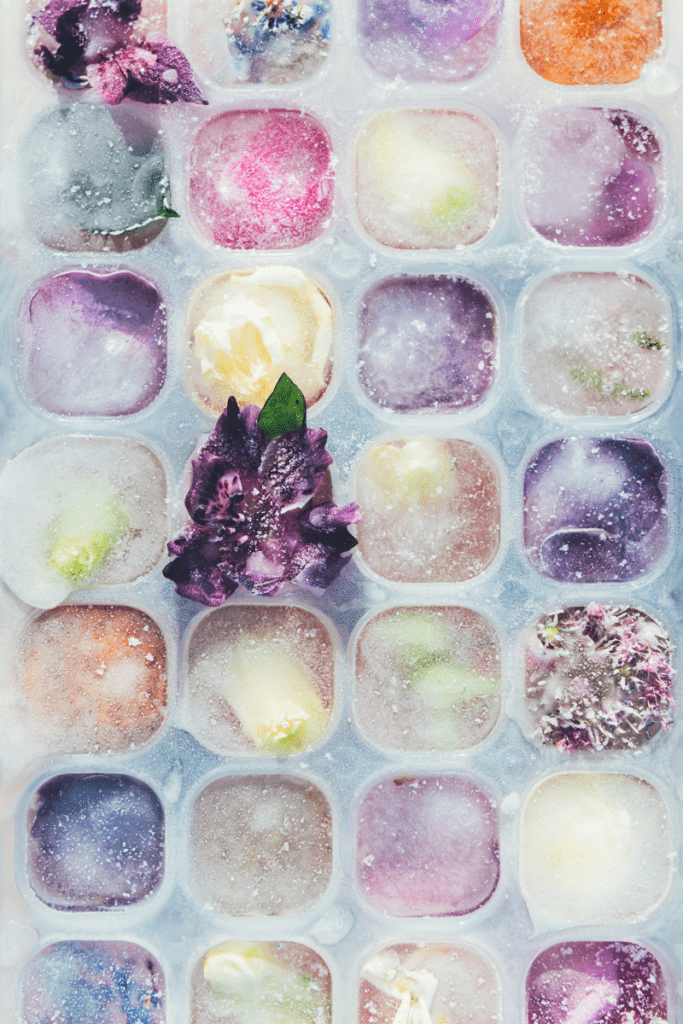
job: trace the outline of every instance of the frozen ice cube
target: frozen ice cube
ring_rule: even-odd
[[[527,975],[526,984],[527,1024],[597,1024],[613,1020],[627,1021],[631,1024],[665,1024],[668,1020],[666,985],[660,963],[650,950],[631,942],[573,941],[548,947],[535,958]]]
[[[382,407],[403,412],[453,412],[478,405],[488,395],[497,366],[497,317],[491,300],[479,286],[466,279],[441,276],[402,277],[388,279],[373,287],[364,298],[359,317],[359,376],[361,385],[371,400]]]
[[[86,271],[59,271],[38,282],[26,295],[19,318],[19,374],[27,395],[41,407],[59,415],[115,416],[138,412],[150,404],[163,386],[166,370],[166,308],[156,288],[142,277],[125,270],[108,271],[101,269]]]
[[[565,772],[538,781],[527,797],[521,812],[519,869],[521,890],[536,928],[553,929],[579,925],[624,923],[642,920],[664,900],[671,883],[673,851],[667,807],[661,795],[648,781],[631,775],[587,772]]]
[[[24,146],[24,173],[26,180],[26,217],[32,229],[40,240],[52,248],[69,251],[115,249],[121,250],[146,244],[158,234],[166,223],[165,213],[168,189],[163,150],[155,124],[126,107],[111,107],[79,103],[51,108],[33,124]]]
[[[450,248],[472,244],[484,236],[492,226],[498,211],[498,144],[490,128],[473,115],[457,110],[404,109],[383,110],[364,124],[356,141],[356,202],[360,222],[371,237],[382,244],[399,249]]]
[[[483,451],[468,441],[412,436],[377,444],[367,451],[358,465],[356,488],[363,518],[357,529],[360,553],[367,566],[382,577],[401,582],[452,582],[470,579],[484,571],[496,554],[499,545],[500,513],[499,481],[497,469]]]
[[[198,231],[216,245],[236,249],[290,249],[310,243],[322,233],[332,214],[334,178],[332,148],[326,132],[312,116],[293,110],[226,110],[200,127],[190,152],[190,208]]]
[[[599,272],[577,272],[550,276],[536,285],[523,306],[523,375],[527,391],[539,405],[544,415],[561,414],[574,417],[591,415],[620,416],[636,413],[662,400],[670,390],[673,374],[672,323],[670,306],[663,294],[649,283],[633,275]]]
[[[643,121],[626,110],[566,107],[545,113],[534,125],[528,136],[523,175],[523,195],[526,214],[533,228],[546,239],[564,246],[623,246],[637,241],[653,229],[662,206],[660,147],[653,130]]]
[[[161,883],[164,867],[164,815],[160,801],[152,789],[142,781],[126,775],[89,774],[65,774],[48,779],[34,794],[28,813],[27,865],[30,884],[38,898],[49,906],[62,911],[102,911],[134,904],[150,896]]]
[[[500,977],[488,956],[468,946],[442,943],[406,944],[379,949],[363,966],[359,994],[359,1024],[395,1024],[404,1020],[408,1024],[430,1024],[434,1021],[444,1024],[496,1024],[502,1020]]]
[[[358,637],[355,664],[356,675],[354,705],[359,725],[371,742],[393,750],[456,750],[468,748],[482,741],[494,728],[500,712],[500,647],[495,629],[484,617],[469,609],[457,607],[399,607],[382,612],[365,623]]]
[[[331,1024],[331,979],[329,969],[320,956],[307,946],[291,942],[260,942],[239,941],[226,943],[211,950],[200,959],[192,976],[192,1024],[213,1024],[219,1018],[238,1024],[324,1024]]]
[[[304,779],[281,775],[255,776],[221,777],[204,788],[197,797],[192,813],[190,867],[191,884],[196,896],[218,912],[240,917],[257,915],[286,916],[298,914],[313,907],[326,891],[332,873],[332,820],[328,800],[316,786]]]
[[[400,76],[409,81],[462,81],[472,77],[490,62],[497,43],[504,0],[392,0],[360,0],[358,7],[360,46],[364,59],[379,73],[390,78]]]
[[[499,879],[498,820],[495,804],[471,779],[457,776],[434,776],[388,779],[374,786],[363,799],[358,813],[356,867],[360,890],[372,905],[386,914],[398,917],[461,915],[471,913],[491,898]]]
[[[167,526],[165,471],[157,458],[147,447],[133,440],[101,437],[54,436],[31,446],[9,462],[0,473],[0,522],[5,542],[0,553],[0,574],[15,594],[27,603],[43,608],[54,607],[76,588],[129,583],[152,569],[162,555]]]
[[[666,475],[664,464],[652,446],[640,439],[606,438],[569,438],[555,441],[543,447],[528,464],[525,475],[524,498],[524,544],[531,563],[543,574],[558,581],[584,583],[634,580],[654,569],[666,550],[668,535]]]
[[[521,45],[525,58],[534,71],[547,80],[564,85],[586,85],[617,84],[635,81],[639,77],[644,64],[657,56],[662,36],[662,0],[604,0],[599,4],[592,0],[521,0],[520,13]]]
[[[57,942],[45,947],[28,962],[21,979],[22,999],[22,1024],[43,1024],[48,1020],[53,1024],[142,1024],[166,1024],[165,985],[162,969],[156,959],[148,950],[132,942],[71,940]]]
[[[332,305],[320,285],[295,267],[268,266],[220,274],[204,282],[193,296],[188,315],[189,349],[186,359],[186,382],[191,393],[200,406],[216,416],[225,409],[228,397],[234,396],[240,405],[253,404],[263,407],[282,373],[286,372],[302,391],[309,407],[322,396],[330,380],[333,331]]]
[[[238,752],[280,756],[305,750],[319,742],[330,726],[334,700],[334,651],[330,635],[322,620],[309,611],[293,606],[259,607],[251,604],[221,608],[203,618],[194,631],[189,644],[187,678],[187,714],[191,731],[205,746],[223,753]]]

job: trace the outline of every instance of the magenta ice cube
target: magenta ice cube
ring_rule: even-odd
[[[491,299],[480,286],[466,279],[432,275],[419,277],[404,276],[385,280],[374,286],[364,298],[359,317],[359,376],[361,385],[373,402],[385,408],[403,412],[452,412],[478,405],[488,394],[494,379],[497,351],[497,318]]]
[[[164,864],[164,814],[159,798],[148,785],[133,777],[116,774],[65,774],[48,779],[35,793],[28,811],[27,862],[29,881],[38,898],[49,906],[62,911],[101,911],[136,903],[152,894],[161,883]]]
[[[632,942],[572,941],[549,947],[536,957],[528,973],[526,982],[527,1024],[614,1024],[618,1021],[630,1024],[666,1024],[668,1017],[666,985],[660,963],[652,952]]]
[[[652,230],[663,204],[660,145],[653,130],[635,114],[619,109],[583,108],[567,107],[550,111],[538,121],[529,137],[524,183],[524,204],[531,226],[546,239],[567,246],[621,246],[636,242]]]
[[[496,44],[502,15],[503,0],[361,0],[358,4],[358,26],[361,52],[368,63],[382,75],[392,78],[398,75],[410,81],[460,81],[473,77],[490,61]]]
[[[20,313],[18,367],[22,383],[29,398],[48,411],[61,415],[114,416],[138,412],[150,404],[163,386],[166,369],[166,308],[157,289],[142,277],[128,270],[59,271],[41,280],[27,294]]]
[[[294,110],[272,109],[226,110],[203,125],[196,137],[190,153],[190,208],[199,232],[220,247],[239,249],[288,249],[308,244],[320,235],[332,215],[334,176],[331,143],[324,129],[312,116]]]
[[[524,481],[524,543],[529,560],[543,574],[561,582],[596,583],[635,580],[654,569],[665,553],[668,535],[666,471],[660,456],[648,442],[640,439],[616,438],[575,438],[558,439],[540,449],[528,464]]]
[[[398,917],[457,916],[471,913],[491,899],[499,879],[498,819],[495,802],[469,778],[462,776],[388,778],[374,786],[364,798],[359,810],[357,840],[357,874],[361,891],[372,905],[386,914]]]
[[[90,1024],[164,1024],[166,1019],[164,974],[156,958],[146,949],[131,942],[74,940],[56,942],[44,948],[29,962],[22,979],[22,1024],[81,1024],[86,1021]]]

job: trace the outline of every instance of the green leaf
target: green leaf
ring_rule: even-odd
[[[285,433],[305,427],[306,421],[306,407],[303,393],[286,374],[282,374],[262,409],[258,421],[258,426],[267,438],[273,439]]]

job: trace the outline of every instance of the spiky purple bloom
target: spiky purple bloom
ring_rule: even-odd
[[[51,0],[34,18],[35,22],[53,39],[53,45],[39,45],[35,51],[35,56],[44,69],[66,83],[76,86],[92,85],[111,105],[120,103],[126,96],[143,103],[164,104],[179,101],[207,103],[196,83],[189,63],[181,51],[157,32],[146,36],[135,32],[135,24],[141,12],[141,0]]]
[[[357,541],[346,527],[361,520],[357,504],[340,507],[325,498],[323,485],[327,469],[334,460],[326,449],[327,431],[302,427],[269,440],[258,427],[259,407],[247,406],[240,411],[233,396],[192,466],[194,475],[185,503],[192,522],[167,548],[175,558],[163,570],[180,595],[211,606],[219,606],[241,585],[253,594],[275,595],[287,581],[322,588],[329,586],[345,566]]]

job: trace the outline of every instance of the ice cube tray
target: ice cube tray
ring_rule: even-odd
[[[210,104],[154,107],[126,101],[114,111],[137,117],[140,220],[157,199],[161,150],[179,218],[131,237],[85,201],[62,207],[54,201],[72,145],[84,171],[91,157],[91,94],[57,89],[32,66],[26,52],[27,11],[19,0],[3,0],[2,353],[0,361],[0,459],[21,480],[0,503],[5,563],[22,577],[15,542],[21,518],[46,516],[40,476],[16,472],[42,448],[77,451],[83,438],[116,439],[146,447],[164,471],[168,503],[146,524],[153,565],[135,577],[74,591],[63,607],[132,606],[156,623],[166,645],[167,697],[159,690],[153,718],[141,697],[142,736],[132,726],[104,730],[103,747],[72,730],[73,676],[26,704],[26,662],[45,613],[3,588],[0,596],[2,854],[0,855],[0,1020],[54,1020],[47,979],[131,977],[129,1019],[200,1023],[207,1010],[205,956],[226,942],[271,943],[269,957],[318,976],[323,1010],[302,1010],[300,1020],[349,1024],[394,1021],[399,1003],[380,996],[367,966],[387,946],[443,972],[444,1020],[488,1023],[563,1020],[551,994],[538,1012],[538,989],[528,1003],[526,979],[553,967],[557,946],[577,949],[574,966],[585,969],[599,942],[602,957],[617,966],[594,986],[595,998],[614,1006],[616,970],[631,971],[628,947],[644,947],[660,964],[634,1023],[681,1019],[681,716],[637,748],[573,753],[540,743],[525,703],[525,643],[536,622],[557,609],[599,603],[636,607],[670,635],[677,668],[681,616],[680,293],[683,286],[681,221],[683,15],[675,0],[662,0],[662,45],[632,81],[543,79],[523,55],[560,6],[510,0],[485,30],[486,37],[452,62],[434,38],[412,52],[409,16],[393,42],[363,36],[379,3],[331,3],[329,52],[292,81],[245,81],[245,65],[232,65],[222,22],[232,14],[217,0],[167,0],[168,36],[188,54]],[[174,596],[159,551],[183,524],[188,459],[214,420],[188,390],[188,309],[206,280],[223,272],[272,266],[297,268],[327,294],[334,315],[331,379],[309,414],[310,426],[328,429],[336,500],[367,504],[355,560],[325,594],[297,590],[255,601],[237,595],[216,613]],[[114,409],[98,391],[73,410],[43,397],[27,370],[20,325],[27,303],[53,274],[133,274],[159,291],[167,315],[163,383],[148,401]],[[206,623],[231,609],[246,621],[268,609],[314,617],[334,672],[320,699],[327,712],[324,735],[309,750],[272,754],[240,736],[234,709],[196,704],[192,648]],[[472,745],[452,736],[403,740],[399,714],[371,686],[377,707],[369,726],[363,716],[359,648],[376,616],[394,609],[454,609],[444,619],[466,625],[445,641],[474,675],[493,677],[488,726]],[[402,301],[408,302],[413,345],[429,352],[431,322],[421,305],[397,298],[378,341],[366,334],[375,295],[407,278],[409,296],[428,277],[485,297],[492,310],[491,371],[453,407],[445,394],[392,399],[369,374],[400,326]],[[263,224],[249,189],[256,178],[247,159],[247,229],[215,239],[193,201],[193,176],[205,169],[196,143],[210,124],[304,125],[325,142],[318,170],[301,166],[283,205],[292,233]],[[486,554],[430,579],[430,538],[452,530],[454,510],[429,491],[415,503],[408,472],[397,453],[389,478],[408,480],[408,499],[382,520],[381,481],[369,485],[360,468],[379,444],[396,453],[413,450],[421,468],[431,458],[438,490],[440,457],[474,450],[490,475],[487,509],[477,508],[481,472],[458,466],[475,515],[491,515]],[[596,329],[574,363],[565,334],[568,316],[590,317],[595,293],[546,327],[557,337],[529,338],[528,318],[548,282],[585,281],[587,274],[613,301],[614,283],[653,288],[654,319],[622,328],[643,357],[652,356],[646,387]],[[65,863],[61,879],[48,867],[50,832],[75,828],[69,815],[88,786],[100,787],[94,817],[105,821],[107,793],[132,786],[162,809],[163,857],[160,846],[146,852],[153,874],[136,889],[128,875],[141,855],[133,824],[124,834],[97,824]],[[620,539],[655,516],[656,541],[631,573],[633,554],[608,554],[594,582],[576,574],[603,556],[602,523],[585,517],[594,492],[607,494],[602,513],[636,523],[616,528]],[[529,521],[545,513],[526,502],[538,452],[569,452],[568,460],[551,466],[553,494],[567,487],[567,519],[538,539]],[[612,439],[636,439],[664,467],[664,476],[626,472],[634,463]],[[615,188],[590,210],[592,140],[604,180],[634,186],[626,200]],[[470,234],[473,162],[488,174],[483,222]],[[459,125],[477,126],[478,156],[441,143]],[[390,529],[406,546],[385,562],[372,555]],[[297,190],[309,172],[318,174],[314,218]],[[545,848],[528,836],[550,792]],[[63,1020],[109,1020],[105,1008],[64,1010]],[[547,375],[547,344],[566,379],[556,394]],[[396,816],[415,814],[416,828],[389,842]],[[464,863],[475,875],[479,890],[457,900]],[[89,906],[69,907],[69,886],[87,889]],[[106,861],[121,871],[119,890],[97,872]],[[486,668],[465,654],[484,635]],[[481,1003],[479,1016],[458,1017],[458,1000]],[[367,147],[371,125],[386,125],[375,150]],[[120,182],[123,197],[131,172],[124,147]],[[573,896],[553,911],[552,885]],[[406,716],[425,715],[412,688]],[[454,185],[439,208],[440,173]],[[111,369],[115,392],[130,357]],[[595,872],[598,904],[580,865]],[[128,943],[147,951],[134,969]],[[656,326],[666,349],[647,348]],[[298,829],[287,830],[282,815],[296,816]],[[539,177],[539,158],[557,161]]]

